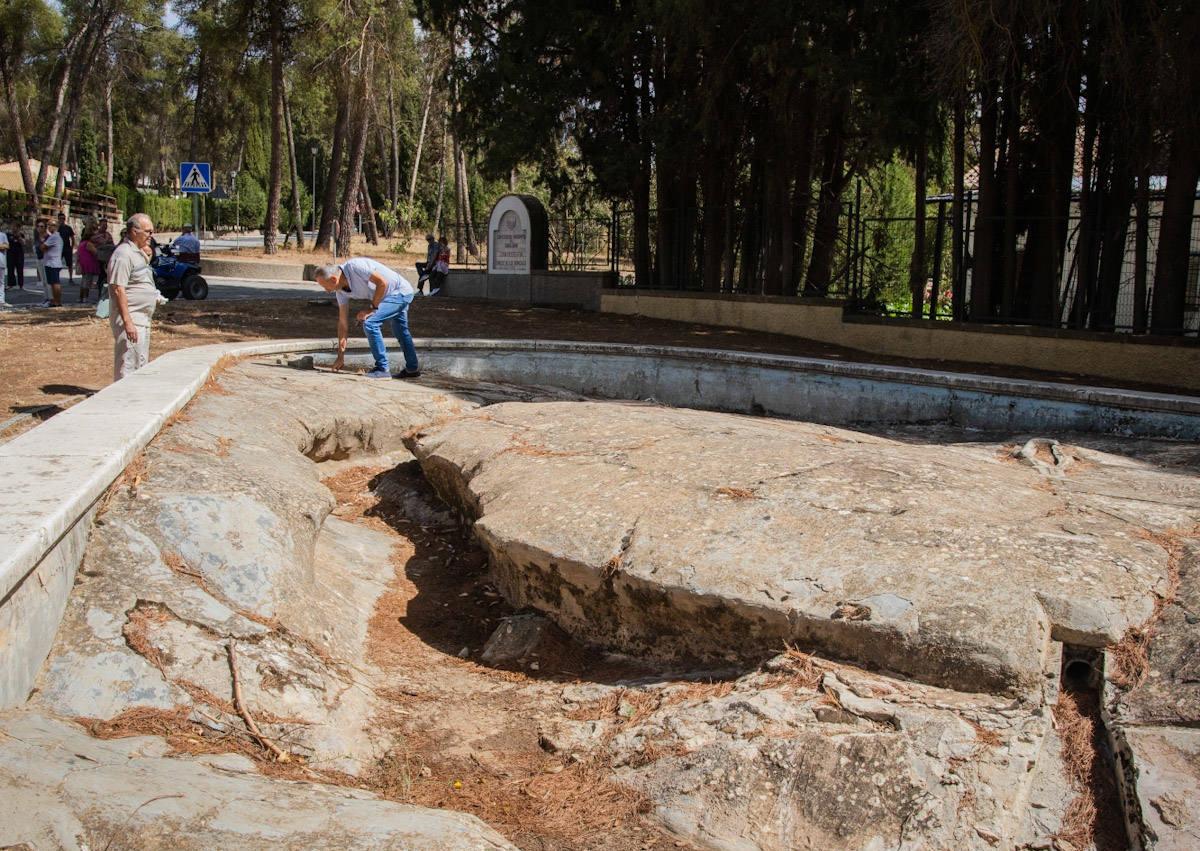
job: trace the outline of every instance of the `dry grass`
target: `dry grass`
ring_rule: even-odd
[[[729,680],[697,682],[689,682],[678,688],[674,689],[665,701],[665,705],[674,705],[685,702],[696,703],[712,699],[719,699],[727,696],[733,692],[735,683]]]
[[[1080,707],[1080,694],[1063,691],[1053,709],[1053,717],[1062,742],[1062,754],[1064,770],[1077,796],[1067,805],[1057,837],[1066,840],[1078,848],[1090,847],[1096,832],[1097,819],[1096,796],[1093,789],[1096,755],[1094,744],[1096,732],[1094,718]]]
[[[737,500],[746,500],[759,498],[753,490],[745,488],[728,486],[717,487],[715,492],[718,496],[722,496]]]
[[[815,657],[789,645],[784,652],[785,667],[767,676],[762,684],[763,689],[784,686],[809,691],[817,691],[822,683],[824,672],[822,665]]]
[[[149,634],[156,627],[166,623],[170,617],[164,609],[156,605],[144,605],[140,601],[127,615],[126,622],[122,628],[122,634],[129,647],[159,669],[165,679],[169,679],[165,669],[170,660],[150,641]]]
[[[1002,740],[998,733],[970,719],[965,719],[969,725],[973,728],[977,740],[985,746],[993,748],[998,747],[1002,744]]]
[[[1107,648],[1112,658],[1111,669],[1108,673],[1109,679],[1119,687],[1130,690],[1141,684],[1149,671],[1149,647],[1166,608],[1173,603],[1177,595],[1180,579],[1180,569],[1185,552],[1184,539],[1197,537],[1200,533],[1200,526],[1187,530],[1170,530],[1158,533],[1143,529],[1136,533],[1138,537],[1162,547],[1167,554],[1168,562],[1166,588],[1162,594],[1156,596],[1152,613],[1143,624],[1129,628],[1120,642]]]
[[[610,693],[601,699],[581,706],[567,713],[565,717],[572,720],[618,720],[620,729],[626,729],[643,721],[651,714],[663,705],[663,695],[656,691],[646,691],[630,689],[622,689]]]

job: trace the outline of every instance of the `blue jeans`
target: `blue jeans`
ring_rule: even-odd
[[[375,361],[375,369],[388,371],[388,357],[382,334],[382,324],[390,319],[393,324],[393,330],[402,349],[407,370],[415,372],[418,368],[418,360],[414,344],[408,327],[407,314],[410,305],[414,298],[414,294],[400,294],[386,297],[379,306],[364,322],[364,329],[370,349]]]

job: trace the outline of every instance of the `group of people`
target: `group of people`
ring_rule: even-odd
[[[114,242],[106,221],[87,223],[77,245],[75,230],[68,222],[65,214],[60,212],[56,218],[38,218],[30,235],[17,223],[7,223],[0,231],[0,277],[4,277],[4,288],[25,289],[26,246],[31,245],[35,255],[37,274],[45,296],[40,306],[50,308],[62,306],[62,290],[64,271],[68,282],[73,285],[77,268],[80,276],[79,303],[87,303],[92,288],[96,288],[98,300],[104,283],[105,264]],[[0,305],[7,300],[0,294]]]
[[[120,380],[148,363],[152,317],[158,305],[165,301],[157,289],[152,266],[154,224],[146,214],[136,214],[129,219],[119,244],[114,247],[106,222],[86,226],[76,253],[81,277],[81,301],[85,301],[92,286],[100,286],[107,279],[110,302],[109,319],[114,342],[114,380]],[[370,308],[358,312],[375,363],[367,378],[392,377],[381,327],[390,321],[404,356],[405,365],[395,378],[420,377],[419,361],[408,325],[408,309],[424,281],[430,280],[430,295],[436,294],[447,279],[450,255],[447,238],[437,239],[430,233],[427,261],[417,264],[419,279],[416,288],[392,268],[368,257],[355,257],[342,263],[318,268],[315,282],[335,296],[338,307],[338,353],[333,369],[342,370],[349,331],[349,307],[351,299],[368,300]],[[39,221],[34,234],[35,249],[39,251],[39,274],[46,270],[45,282],[52,295],[46,303],[51,306],[61,305],[61,270],[72,253],[74,234],[61,216],[59,222]],[[0,231],[0,276],[8,266],[10,285],[24,288],[23,274],[12,275],[12,269],[23,265],[24,236],[19,228]],[[194,247],[188,242],[175,246],[183,251]],[[187,236],[198,244],[188,227]]]

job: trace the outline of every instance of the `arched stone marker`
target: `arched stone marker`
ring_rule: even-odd
[[[510,194],[501,197],[491,211],[488,229],[488,275],[528,275],[534,271],[545,271],[548,267],[548,217],[542,204],[534,196]]]

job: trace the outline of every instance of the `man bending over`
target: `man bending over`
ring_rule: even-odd
[[[370,300],[371,308],[356,313],[356,319],[362,323],[374,361],[374,369],[365,375],[370,378],[386,378],[390,376],[388,357],[382,334],[382,324],[390,319],[404,355],[405,367],[396,378],[414,378],[420,375],[416,350],[408,327],[407,314],[414,297],[414,289],[400,274],[373,259],[360,257],[351,259],[340,265],[329,265],[318,268],[315,280],[324,290],[335,294],[339,310],[337,330],[338,340],[338,354],[332,368],[339,371],[343,366],[349,326],[349,303],[352,298]]]

